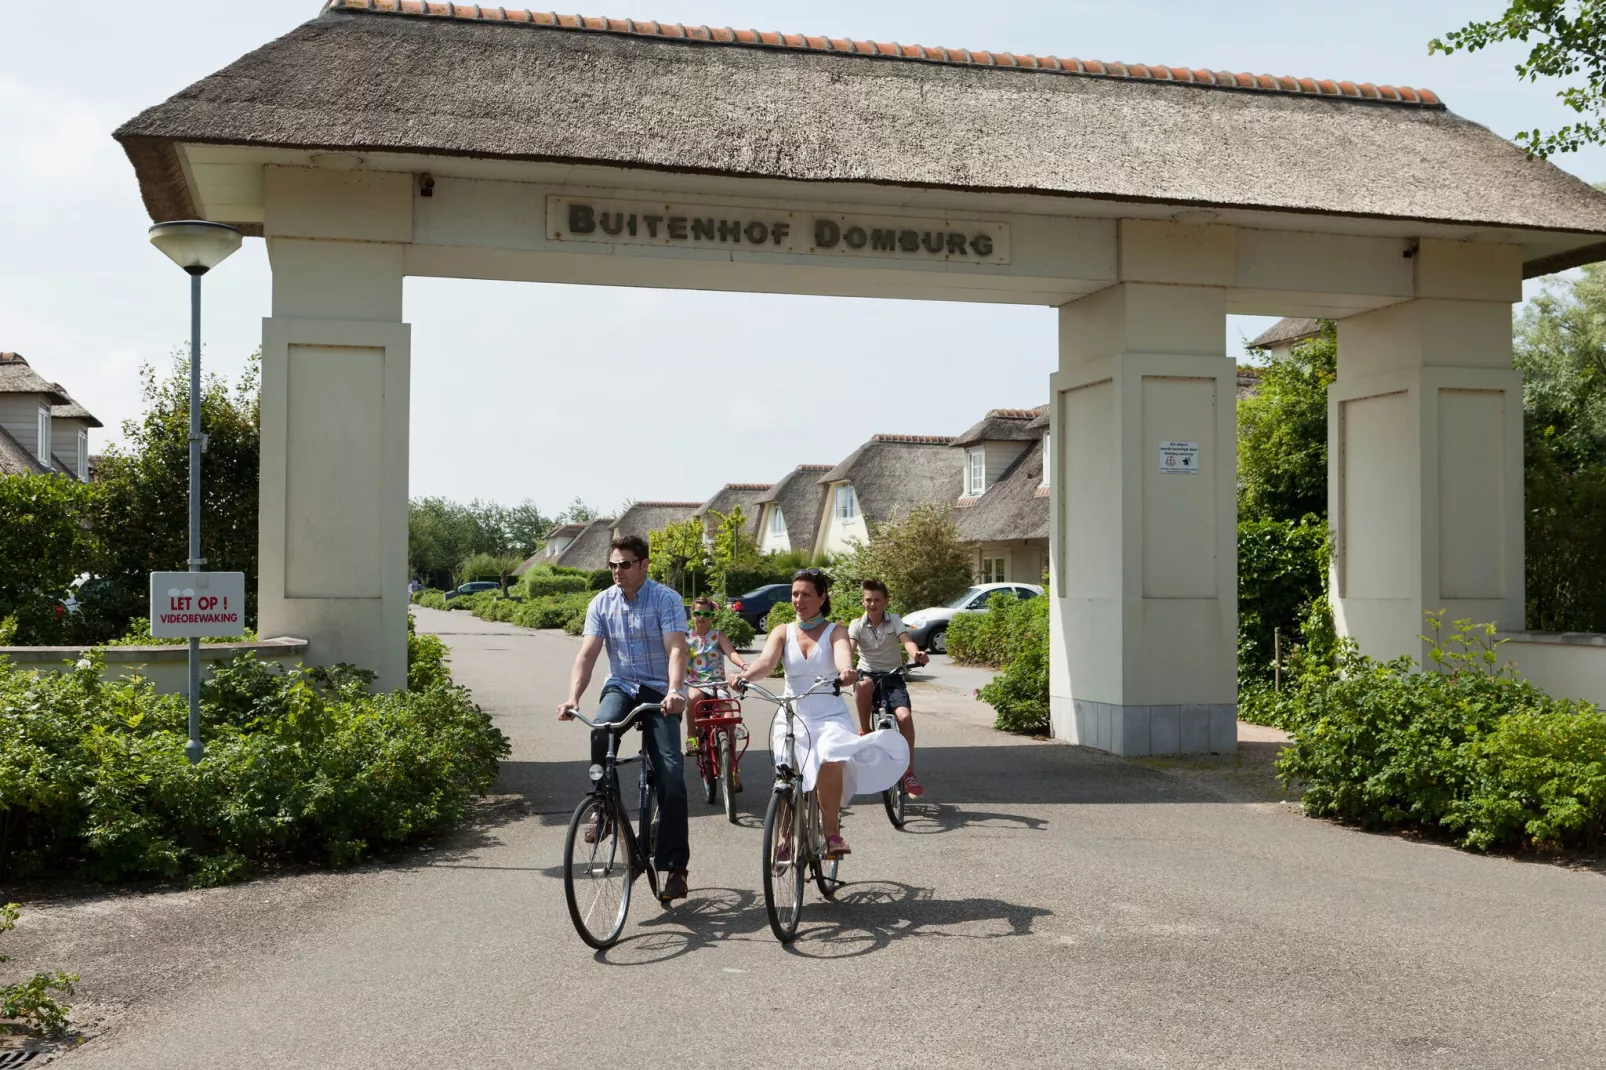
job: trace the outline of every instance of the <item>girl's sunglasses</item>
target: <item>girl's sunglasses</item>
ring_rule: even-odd
[[[717,612],[710,610],[693,610],[692,615],[696,617],[714,617]]]

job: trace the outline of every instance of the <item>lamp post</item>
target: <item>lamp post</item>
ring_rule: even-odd
[[[161,223],[149,228],[149,241],[191,276],[191,346],[189,412],[189,571],[196,574],[204,563],[201,554],[201,278],[239,248],[243,237],[237,228],[207,221],[190,220]],[[189,715],[189,740],[184,751],[192,763],[199,763],[204,752],[200,737],[199,696],[200,674],[200,638],[192,636],[188,641]]]

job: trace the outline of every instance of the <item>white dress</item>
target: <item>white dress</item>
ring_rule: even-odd
[[[848,804],[856,794],[872,794],[892,787],[902,778],[910,759],[909,747],[901,734],[893,729],[878,730],[861,736],[842,697],[823,690],[796,703],[795,746],[805,791],[813,790],[821,763],[843,761],[842,804]],[[831,648],[836,623],[831,624],[822,632],[812,654],[805,658],[798,642],[798,624],[788,624],[783,657],[787,696],[803,695],[820,677],[838,675]],[[778,759],[784,754],[786,719],[783,713],[775,719],[771,742],[772,755]]]

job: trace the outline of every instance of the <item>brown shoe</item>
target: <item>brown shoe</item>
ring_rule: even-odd
[[[660,890],[659,896],[662,902],[667,902],[688,897],[687,870],[682,869],[670,871]]]
[[[612,833],[612,821],[607,822],[607,832],[603,832],[603,822],[599,811],[593,810],[590,818],[583,832],[583,839],[585,843],[594,844],[601,838]]]

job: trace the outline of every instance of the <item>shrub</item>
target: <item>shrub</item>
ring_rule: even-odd
[[[588,572],[588,580],[587,589],[594,592],[600,592],[613,585],[613,577],[611,571],[606,567]]]
[[[1023,642],[1035,619],[1036,610],[1031,603],[1047,600],[1041,597],[1023,600],[1006,593],[998,593],[989,599],[986,611],[980,613],[956,614],[946,628],[948,651],[953,660],[963,663],[1002,666],[1011,658]]]
[[[747,647],[752,643],[755,635],[755,629],[738,615],[721,606],[714,619],[713,628],[725,634],[735,648],[739,649]]]
[[[448,609],[448,604],[443,591],[430,589],[416,592],[414,596],[415,603],[426,608],[441,610]]]
[[[159,695],[147,680],[100,680],[101,660],[92,654],[67,672],[25,673],[0,661],[0,869],[14,878],[61,872],[98,880],[181,876],[201,885],[240,878],[258,861],[291,858],[345,865],[375,850],[445,831],[461,820],[471,796],[489,789],[509,743],[463,690],[433,675],[422,647],[410,660],[423,686],[418,691],[370,694],[373,674],[346,666],[279,671],[245,655],[217,669],[202,690],[201,706],[205,758],[194,766],[186,759],[187,701],[179,694]]]
[[[110,647],[139,646],[174,646],[187,644],[188,639],[167,637],[161,638],[155,637],[151,634],[148,617],[138,617],[130,621],[127,632],[118,638],[110,640],[102,645]],[[225,643],[234,642],[256,642],[259,636],[254,629],[246,628],[242,635],[231,637],[216,637],[206,638],[203,642]]]
[[[1297,522],[1275,519],[1244,520],[1238,525],[1238,670],[1241,687],[1251,687],[1272,679],[1276,629],[1281,629],[1285,656],[1295,642],[1301,621],[1307,620],[1325,588],[1329,552],[1326,527],[1320,518],[1311,514]]]
[[[430,687],[450,685],[450,677],[445,663],[448,656],[448,648],[438,636],[431,634],[417,635],[412,622],[409,618],[408,643],[408,689],[412,691],[424,690]]]
[[[565,628],[571,620],[577,620],[582,627],[586,610],[594,595],[588,592],[545,596],[516,605],[511,620],[516,625],[538,629]]]
[[[870,545],[859,548],[851,560],[831,570],[848,581],[843,587],[856,586],[857,577],[876,576],[888,584],[893,611],[901,613],[927,607],[947,604],[972,584],[971,555],[961,540],[947,502],[933,502],[916,506],[905,519],[872,525]],[[858,595],[855,591],[847,601],[857,603]]]
[[[1049,596],[1016,601],[1014,606],[1003,606],[997,598],[990,602],[987,617],[1000,610],[1001,630],[1007,637],[1001,661],[1002,671],[978,691],[977,697],[994,707],[996,714],[995,726],[1004,731],[1035,732],[1046,730],[1050,724],[1049,677]]]
[[[62,642],[66,623],[61,605],[74,578],[89,567],[92,544],[81,521],[95,494],[93,487],[56,476],[24,474],[0,477],[0,616],[15,620],[17,641],[25,645],[46,645]]]
[[[572,617],[566,620],[562,626],[566,635],[577,636],[582,633],[584,625],[584,612]]]
[[[588,588],[588,577],[577,575],[527,574],[522,585],[526,599],[559,594],[585,592]]]
[[[770,632],[788,623],[795,622],[798,618],[795,610],[791,603],[782,601],[774,603],[765,618],[765,631]],[[833,604],[833,609],[837,608]]]
[[[1588,703],[1554,699],[1499,664],[1493,626],[1456,620],[1454,632],[1440,641],[1440,618],[1430,615],[1432,659],[1438,671],[1418,672],[1407,656],[1382,664],[1359,654],[1348,639],[1341,645],[1338,668],[1311,667],[1281,701],[1295,738],[1277,762],[1284,783],[1304,785],[1304,811],[1374,827],[1411,825],[1445,833],[1461,846],[1484,851],[1499,847],[1593,847],[1601,844],[1606,826],[1606,715]]]

